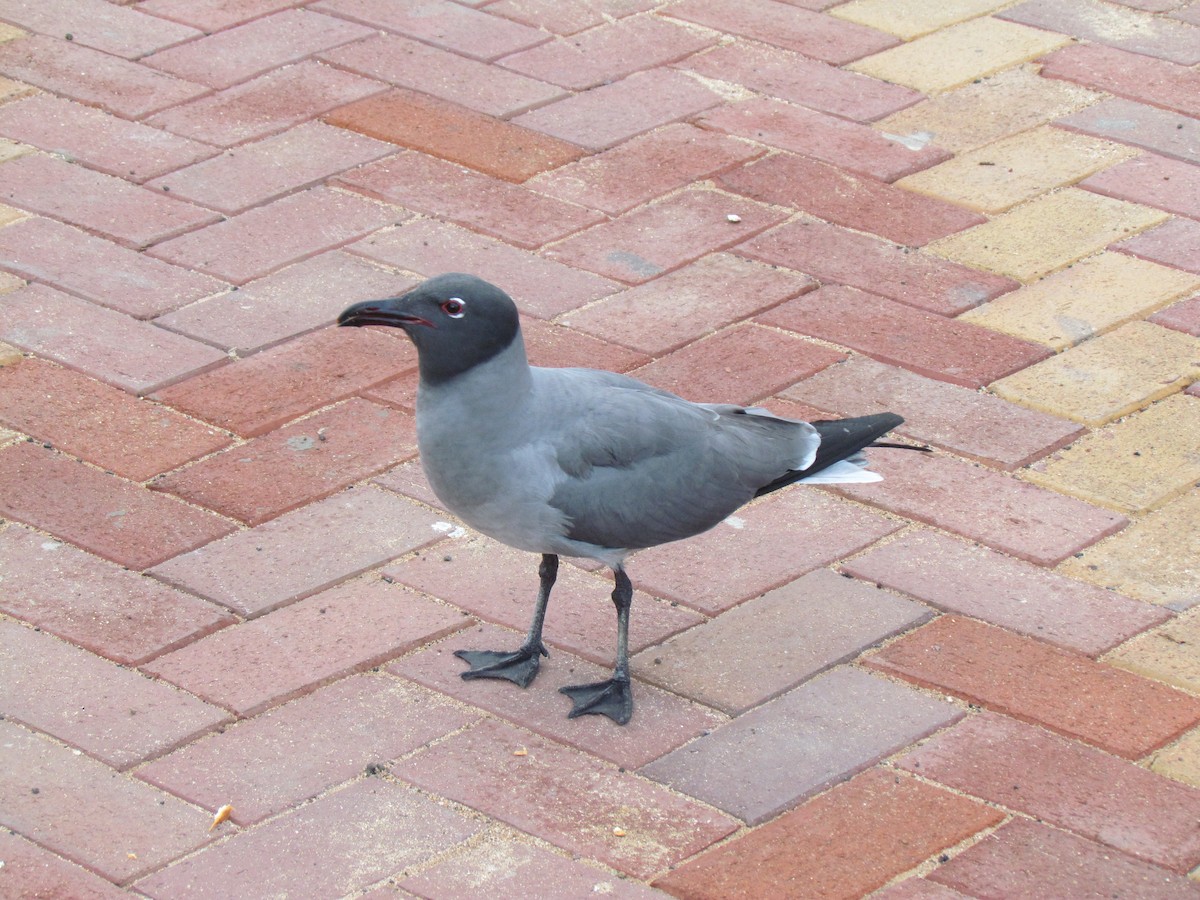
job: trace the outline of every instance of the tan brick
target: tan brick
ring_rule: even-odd
[[[1195,651],[1200,642],[1200,609],[1193,610],[1124,644],[1113,651],[1105,658],[1106,662],[1152,679],[1168,683],[1193,694],[1200,694],[1200,655]]]
[[[1105,587],[1111,587],[1129,596],[1181,610],[1200,602],[1200,559],[1196,552],[1196,535],[1200,533],[1200,491],[1193,491],[1153,512],[1114,536],[1064,561],[1059,567],[1062,572]]]
[[[27,154],[33,152],[34,148],[18,142],[6,139],[0,139],[0,164]]]
[[[991,18],[980,18],[965,22],[859,60],[847,67],[851,70],[890,82],[904,85],[926,93],[945,91],[998,71],[1043,55],[1069,42],[1067,36]]]
[[[1031,284],[964,313],[960,318],[995,330],[1062,350],[1135,319],[1141,318],[1200,288],[1200,276],[1117,252],[1103,251],[1098,254]]]
[[[1178,393],[1117,423],[1089,434],[1068,447],[1037,463],[1024,472],[1026,480],[1097,503],[1128,512],[1144,512],[1185,491],[1200,479],[1200,455],[1197,451],[1197,437],[1200,433],[1200,399]]]
[[[0,367],[13,365],[23,359],[23,355],[20,350],[4,342],[0,342]]]
[[[28,215],[20,210],[6,205],[0,204],[0,227],[4,227]]]
[[[1100,426],[1186,387],[1200,377],[1200,339],[1143,321],[1133,322],[993,383],[989,389],[1004,399],[1093,426]]]
[[[924,0],[852,0],[829,11],[832,15],[888,33],[907,40],[992,12],[1008,4],[1010,0],[942,0],[936,4]]]
[[[5,294],[16,290],[26,285],[25,281],[19,277],[10,273],[4,272],[0,272],[0,294]]]
[[[34,92],[34,88],[27,84],[2,77],[0,77],[0,102],[5,102]]]
[[[1114,242],[1159,223],[1169,217],[1166,212],[1110,198],[1075,188],[1067,188],[1026,203],[986,223],[928,244],[928,250],[961,263],[1029,282],[1070,264]]]
[[[1047,126],[1014,135],[899,180],[896,184],[907,189],[988,213],[999,213],[1054,188],[1075,183],[1093,173],[1136,155],[1138,151],[1134,148]]]
[[[1151,758],[1149,768],[1156,773],[1200,788],[1200,728],[1196,728],[1186,734],[1176,742],[1155,753]]]
[[[5,42],[25,36],[26,32],[14,26],[4,23],[0,23],[0,42]]]

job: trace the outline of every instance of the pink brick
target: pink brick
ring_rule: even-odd
[[[347,397],[416,367],[415,352],[405,338],[381,331],[340,329],[335,327],[314,332],[209,373],[182,382],[156,395],[164,403],[249,438],[262,434],[298,416]]]
[[[231,214],[321,182],[328,177],[395,152],[395,146],[317,122],[310,122],[185,168],[179,169],[150,183],[153,188],[169,191],[172,195]]]
[[[0,563],[4,565],[6,593],[0,600],[0,610],[123,665],[137,665],[156,655],[232,623],[235,619],[222,609],[190,595],[169,588],[112,563],[101,560],[71,546],[14,524],[0,532]]]
[[[441,794],[493,816],[517,828],[584,857],[590,857],[637,878],[644,878],[689,856],[735,830],[734,820],[627,773],[596,765],[593,760],[532,733],[492,721],[486,721],[394,766],[395,774],[425,790]],[[637,838],[634,842],[611,832],[614,826]],[[526,756],[513,756],[513,749],[527,748]]]
[[[345,104],[386,90],[386,85],[310,61],[306,61],[270,72],[252,80],[159,113],[153,117],[152,124],[178,134],[223,147],[228,147],[279,132]]]
[[[798,53],[749,41],[738,41],[719,46],[707,53],[693,56],[679,65],[705,76],[742,85],[752,90],[811,109],[860,122],[870,122],[917,103],[924,97],[916,91],[814,61]]]
[[[1056,124],[1075,131],[1143,148],[1159,154],[1192,163],[1200,163],[1200,119],[1184,116],[1178,113],[1119,98],[1112,98],[1057,120]]]
[[[1200,168],[1180,161],[1150,154],[1145,154],[1102,171],[1081,182],[1080,186],[1107,196],[1155,207],[1194,219],[1200,218]],[[1200,80],[1196,88],[1200,92]]]
[[[723,174],[718,181],[729,189],[761,201],[800,209],[829,222],[881,236],[897,243],[915,247],[986,221],[983,216],[946,202],[912,192],[802,156],[778,154],[759,162]]]
[[[141,60],[144,64],[184,79],[219,89],[226,88],[281,66],[297,62],[316,53],[373,35],[371,29],[343,20],[302,10],[286,10],[156,53]]]
[[[1200,813],[1200,791],[1088,746],[991,713],[968,718],[901,759],[895,764],[929,779],[1014,810],[1178,872],[1186,872],[1200,862],[1200,835],[1193,826]]]
[[[925,376],[975,389],[1052,355],[1047,348],[962,321],[948,319],[849,287],[826,286],[758,316],[760,322],[851,347],[880,361],[897,365]]]
[[[0,308],[0,339],[84,373],[132,393],[146,393],[224,361],[225,356],[212,348],[159,328],[40,285],[32,285],[5,296]]]
[[[69,155],[73,160],[104,173],[139,183],[155,176],[213,155],[214,148],[161,130],[104,113],[96,108],[45,94],[40,94],[0,107],[0,132],[3,136],[33,145],[47,152]]]
[[[1,0],[0,17],[25,29],[58,38],[69,35],[72,42],[131,60],[136,60],[161,48],[197,37],[199,33],[194,29],[100,0],[74,0],[70,3],[47,1],[31,4],[16,0]]]
[[[488,115],[506,118],[564,96],[565,91],[557,86],[394,34],[381,34],[369,39],[320,54],[320,58],[340,67],[389,84],[427,93]]]
[[[352,673],[364,671],[424,643],[449,635],[468,623],[461,613],[377,579],[360,579],[211,635],[144,665],[143,670],[173,683],[202,698],[248,717]]]
[[[1040,75],[1068,80],[1130,99],[1172,109],[1195,116],[1200,114],[1200,73],[1189,67],[1096,44],[1074,44],[1059,50],[1044,59]]]
[[[736,252],[770,263],[801,271],[825,283],[850,285],[913,306],[945,315],[955,315],[1018,287],[1018,283],[1010,279],[972,269],[896,246],[894,243],[808,218],[802,218],[768,232],[737,247]]]
[[[838,491],[859,500],[961,535],[1039,565],[1053,565],[1096,541],[1123,528],[1128,520],[1120,515],[1026,483],[984,467],[941,456],[893,450],[873,452],[871,468],[884,476],[883,482],[862,486],[839,486]]]
[[[721,98],[713,91],[681,73],[668,69],[652,69],[563,99],[517,117],[515,123],[593,150],[605,149],[662,125],[682,120],[718,104]]]
[[[894,410],[906,419],[896,432],[1013,471],[1067,444],[1084,431],[1077,423],[1008,403],[994,396],[936,380],[856,355],[786,389],[781,395],[845,417]]]
[[[527,318],[521,323],[527,354],[532,365],[551,367],[581,366],[620,372],[628,371],[648,361],[646,354],[575,331],[563,324],[551,324],[537,319]]]
[[[1114,245],[1113,248],[1144,259],[1200,274],[1200,222],[1182,218],[1173,218],[1161,225]]]
[[[685,0],[669,8],[669,14],[720,31],[727,31],[801,53],[805,56],[837,65],[841,65],[888,48],[898,42],[894,37],[872,29],[829,16],[824,16],[775,0]]]
[[[815,287],[815,283],[804,276],[718,252],[640,286],[621,292],[566,316],[563,322],[573,328],[655,355],[666,353],[755,314]]]
[[[238,350],[242,356],[312,330],[333,324],[338,314],[352,301],[398,295],[417,283],[412,277],[381,269],[339,250],[320,254],[248,283],[235,291],[229,291],[158,318],[156,324],[224,348]],[[296,302],[297,296],[304,296],[303,305]]]
[[[1200,295],[1178,302],[1151,316],[1148,320],[1160,325],[1200,336]]]
[[[316,593],[398,556],[435,541],[442,533],[434,529],[436,515],[392,494],[368,488],[345,491],[194,552],[175,557],[153,569],[153,576],[229,607],[246,616],[256,616]],[[175,658],[195,661],[186,668],[192,677],[220,680],[225,677],[217,667],[204,665],[192,645]],[[252,693],[265,691],[276,697],[284,694],[282,677],[259,685],[252,679],[239,682],[240,689]],[[361,604],[360,596],[376,597],[377,589],[363,581],[341,593]],[[305,659],[292,661],[295,680],[308,671]],[[329,644],[318,651],[332,657],[343,651]],[[320,634],[294,635],[295,640],[321,641]],[[262,625],[247,634],[270,633],[274,625]],[[377,611],[366,618],[378,630]],[[287,622],[301,613],[294,613],[274,622]],[[223,646],[234,638],[222,638],[216,646]],[[364,633],[362,639],[369,643],[376,639]],[[302,608],[319,611],[320,603]],[[240,670],[227,673],[232,681]],[[254,660],[246,660],[244,666],[253,667]]]
[[[600,221],[600,214],[534,192],[525,187],[469,170],[449,162],[414,152],[409,152],[364,166],[338,179],[341,185],[387,202],[450,220],[528,249],[533,249]]]
[[[29,841],[12,831],[5,829],[0,834],[0,856],[4,861],[4,882],[6,889],[15,896],[28,897],[68,897],[83,900],[124,900],[129,894],[97,875]]]
[[[4,267],[28,279],[39,281],[137,318],[149,318],[226,289],[227,284],[204,274],[173,266],[134,250],[46,218],[32,217],[14,223],[0,230],[0,252],[6,256]]]
[[[1194,0],[1179,8],[1170,14],[1172,18],[1176,18],[1180,20],[1200,25],[1200,5]]]
[[[640,284],[713,251],[724,249],[781,221],[785,214],[762,204],[722,192],[699,189],[690,189],[647,206],[638,208],[615,219],[595,226],[558,244],[546,251],[547,257],[630,283]],[[739,222],[728,221],[728,215],[738,215]]]
[[[211,840],[206,830],[212,816],[166,793],[115,772],[102,763],[6,721],[0,724],[0,823],[31,840],[115,882],[123,882],[161,866]]]
[[[8,77],[20,80],[74,100],[93,105],[128,118],[139,118],[209,92],[208,88],[158,73],[143,66],[68,41],[37,35],[0,44],[0,66]]]
[[[1001,13],[999,17],[1027,25],[1067,34],[1088,41],[1113,46],[1136,53],[1189,65],[1200,63],[1200,28],[1187,24],[1130,10],[1118,15],[1108,12],[1111,8],[1096,0],[1029,0]]]
[[[214,221],[218,218],[214,213],[139,186],[43,154],[30,154],[5,163],[5,185],[2,195],[5,202],[17,207],[64,221],[112,238],[130,247],[140,248]]]
[[[142,0],[137,7],[140,11],[190,25],[207,33],[216,32],[252,19],[285,9],[301,5],[305,0]]]
[[[163,753],[229,720],[227,713],[151,679],[35,630],[12,622],[0,622],[0,668],[5,686],[5,717],[51,735],[115,768],[123,769]]]
[[[235,217],[157,245],[150,251],[151,255],[177,265],[198,269],[239,284],[258,278],[286,265],[343,245],[405,215],[384,205],[334,191],[326,187],[317,187],[250,210]]]
[[[761,155],[761,149],[733,138],[680,123],[666,126],[618,145],[613,148],[536,176],[526,183],[529,187],[557,198],[616,215],[694,181],[706,178]]]
[[[498,0],[489,4],[487,11],[537,28],[542,28],[559,35],[571,35],[591,27],[603,24],[607,21],[650,10],[655,6],[654,0]]]

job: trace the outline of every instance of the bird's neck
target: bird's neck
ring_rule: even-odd
[[[421,377],[418,386],[418,412],[453,405],[459,409],[460,414],[476,417],[491,418],[497,415],[507,415],[525,401],[532,389],[532,376],[526,355],[522,336],[519,330],[508,347],[484,361],[448,379],[433,380]]]

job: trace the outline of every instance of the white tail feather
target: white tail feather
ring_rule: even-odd
[[[854,456],[837,462],[810,476],[800,479],[801,483],[810,484],[867,483],[882,481],[882,475],[865,468],[865,459],[859,453]]]

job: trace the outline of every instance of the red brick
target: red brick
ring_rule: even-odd
[[[68,98],[96,106],[125,117],[138,118],[207,93],[208,88],[157,73],[143,66],[63,40],[37,35],[0,43],[0,66],[8,77],[20,80]]]
[[[1137,758],[1171,741],[1200,720],[1200,698],[1193,698],[1166,685],[1011,632],[959,616],[944,616],[869,658],[868,664],[921,685],[963,697],[995,711],[1038,724],[1128,758]]]
[[[1197,166],[1151,154],[1145,154],[1098,173],[1081,182],[1080,186],[1104,195],[1159,208],[1179,215],[1200,218],[1200,170]],[[1200,79],[1196,88],[1200,91]]]
[[[642,285],[614,295],[566,316],[563,322],[573,328],[655,355],[666,353],[815,287],[815,283],[806,277],[726,254],[717,253]]]
[[[10,205],[64,221],[101,234],[134,248],[140,248],[218,219],[214,213],[136,185],[43,154],[30,154],[8,162],[4,166],[6,178],[1,196]]]
[[[105,113],[93,107],[45,94],[40,94],[0,107],[0,134],[37,147],[47,152],[68,155],[72,160],[104,173],[139,183],[153,177],[210,156],[215,152],[214,148],[170,133]]]
[[[1071,115],[1055,120],[1056,124],[1071,130],[1143,148],[1162,155],[1193,163],[1200,163],[1200,119],[1119,98],[1112,98],[1093,105]]]
[[[331,794],[262,827],[236,835],[229,840],[141,880],[136,889],[158,898],[187,894],[195,897],[338,896],[359,893],[360,889],[448,850],[481,829],[480,824],[432,799],[382,779],[370,778]],[[310,860],[309,865],[297,865],[289,861]]]
[[[500,179],[492,178],[449,162],[414,152],[407,153],[364,166],[338,179],[340,185],[376,198],[458,223],[528,249],[533,249],[600,221],[603,216],[584,208],[562,202]]]
[[[491,116],[506,118],[564,96],[566,92],[556,86],[393,34],[383,34],[320,54],[320,58],[340,67],[400,87],[419,91]]]
[[[611,675],[611,660],[599,666],[557,650],[542,662],[536,682],[524,691],[511,683],[492,679],[465,680],[460,677],[466,665],[450,651],[455,648],[488,649],[515,649],[522,640],[521,634],[491,626],[463,630],[452,639],[403,658],[388,669],[462,702],[480,708],[546,737],[627,768],[637,768],[720,724],[724,717],[701,706],[639,682],[634,685],[636,712],[629,724],[617,730],[604,717],[588,716],[573,720],[566,717],[571,704],[558,690],[565,685],[597,682]],[[614,622],[610,620],[607,631],[611,642]]]
[[[805,56],[839,66],[898,44],[896,38],[870,28],[829,16],[825,16],[772,0],[685,0],[669,8],[667,14],[718,30],[740,35],[799,52]]]
[[[182,748],[139,768],[136,776],[214,812],[232,798],[236,798],[232,819],[240,825],[252,824],[320,794],[337,783],[354,778],[369,765],[404,755],[477,719],[429,690],[386,676],[360,675],[351,677]],[[308,748],[302,756],[294,755],[296,746]]]
[[[11,427],[133,481],[142,481],[230,444],[229,438],[212,428],[74,372],[31,357],[16,365],[0,367],[0,420]]]
[[[882,483],[859,486],[840,485],[836,490],[851,497],[958,534],[1039,565],[1055,565],[1068,556],[1121,529],[1128,521],[1124,516],[1018,480],[981,466],[938,455],[884,450],[871,454],[872,469],[885,476]]]
[[[31,628],[0,620],[0,668],[5,686],[5,718],[41,730],[121,770],[163,753],[230,719],[225,712],[181,692]]]
[[[842,564],[842,568],[856,576],[908,594],[945,611],[970,616],[1049,643],[1094,657],[1171,617],[1166,610],[1061,575],[933,531],[914,531]]]
[[[383,91],[386,85],[310,61],[306,61],[273,71],[241,84],[158,113],[149,123],[169,131],[222,147],[228,147],[279,132],[346,104]]]
[[[1040,74],[1046,77],[1068,80],[1130,99],[1172,109],[1195,116],[1200,114],[1200,74],[1191,68],[1097,44],[1074,44],[1059,50],[1044,59]]]
[[[416,366],[415,352],[404,338],[377,331],[329,328],[306,335],[215,371],[188,380],[160,392],[157,398],[169,405],[249,438],[265,433],[295,417],[350,396],[363,389],[389,379]]]
[[[522,312],[548,319],[619,290],[621,285],[591,273],[572,268],[502,242],[435,219],[421,218],[392,229],[377,232],[351,245],[347,249],[385,264],[431,277],[447,271],[480,272],[514,298]]]
[[[284,427],[158,479],[153,487],[246,523],[254,525],[332,493],[416,454],[415,423],[412,416],[353,397],[340,405]]]
[[[972,269],[904,248],[870,235],[865,235],[812,219],[802,218],[765,233],[736,248],[736,252],[769,263],[801,271],[823,282],[849,285],[936,313],[955,315],[1018,287],[1018,283],[1010,279]]]
[[[391,222],[406,214],[391,208],[321,186],[247,211],[237,216],[157,245],[149,251],[151,255],[182,266],[198,269],[239,284],[258,278],[284,266],[347,243]]]
[[[154,180],[149,186],[231,215],[297,190],[316,185],[328,177],[395,152],[394,146],[311,121],[269,138],[246,145]]]
[[[548,37],[541,31],[446,0],[324,0],[314,5],[316,9],[391,31],[481,60],[490,60],[542,42]]]
[[[620,772],[532,733],[492,721],[486,721],[394,766],[393,773],[425,790],[439,793],[584,857],[596,859],[636,878],[644,878],[689,856],[734,831],[735,821],[626,772]],[[514,756],[512,750],[526,748],[527,756]],[[613,835],[612,828],[624,830],[626,837]]]
[[[557,198],[616,215],[686,184],[709,177],[730,167],[761,155],[762,149],[730,137],[680,123],[667,126],[630,140],[611,149],[534,177],[527,186]]]
[[[95,874],[60,857],[4,828],[0,833],[0,858],[5,862],[3,880],[5,890],[15,897],[40,898],[68,897],[74,900],[124,900],[129,894]]]
[[[206,830],[212,816],[172,796],[127,776],[120,775],[103,763],[27,731],[13,723],[0,721],[0,823],[33,841],[116,882],[122,882],[163,865],[211,840]]]
[[[446,512],[429,485],[419,461],[413,460],[395,467],[385,474],[372,479],[372,483],[391,491],[416,500],[431,508]]]
[[[1200,336],[1200,295],[1181,301],[1170,306],[1150,317],[1149,321],[1166,327]]]
[[[1200,791],[1088,746],[991,713],[971,717],[897,761],[896,765],[930,779],[1179,872],[1186,872],[1200,862],[1200,834],[1194,826],[1200,814]]]
[[[747,323],[725,331],[676,351],[634,371],[634,377],[697,402],[723,402],[747,404],[771,395],[783,388],[840,360],[841,354],[821,345]]]
[[[893,364],[925,376],[976,389],[1053,354],[1048,348],[962,321],[949,319],[853,288],[834,285],[801,296],[757,317],[760,322],[848,346],[883,362]]]
[[[195,29],[99,0],[72,0],[68,3],[48,0],[34,4],[25,3],[20,0],[6,0],[0,7],[0,12],[5,20],[33,32],[60,38],[70,33],[69,41],[129,60],[136,60],[161,48],[197,37],[199,33]]]
[[[1036,27],[1071,35],[1076,38],[1117,47],[1135,53],[1188,65],[1200,63],[1200,29],[1185,23],[1132,11],[1122,11],[1119,15],[1097,0],[1029,0],[998,15],[1002,18]]]
[[[880,891],[872,895],[872,900],[970,900],[969,896],[921,877],[908,877],[908,878]]]
[[[513,120],[518,124],[593,150],[605,149],[662,125],[687,118],[720,103],[720,96],[691,78],[673,70],[660,68],[634,74],[615,82],[573,95],[522,115]]]
[[[1197,886],[1181,876],[1061,831],[1018,817],[929,874],[931,879],[969,892],[970,896],[1087,896],[1096,898],[1118,896],[1135,900],[1167,900],[1171,898],[1195,898]]]
[[[809,571],[856,552],[900,527],[872,511],[832,498],[826,493],[804,486],[774,494],[738,511],[735,516],[706,533],[685,541],[641,551],[628,566],[636,584],[657,595],[713,615],[784,584]]]
[[[335,322],[338,313],[354,300],[397,295],[417,283],[412,277],[381,269],[339,250],[320,254],[200,303],[196,303],[157,319],[156,324],[224,348],[237,350],[243,355]],[[304,303],[297,304],[296,297],[304,297]]]
[[[521,182],[536,174],[579,158],[584,151],[573,145],[443,100],[403,88],[397,88],[385,94],[357,101],[327,114],[325,118],[331,124],[454,162],[506,181]]]
[[[498,0],[489,4],[487,11],[537,28],[541,28],[559,35],[570,35],[612,20],[652,9],[655,5],[654,0]]]
[[[547,257],[631,283],[641,283],[698,258],[706,253],[726,248],[781,221],[783,213],[752,201],[722,192],[692,188],[593,227],[546,250]],[[730,215],[737,215],[740,221],[732,222],[726,218]]]
[[[169,588],[65,544],[14,524],[0,532],[0,564],[4,566],[6,593],[0,597],[0,607],[4,612],[124,665],[137,665],[160,653],[234,622],[233,617],[223,610],[190,595]]]
[[[804,402],[827,412],[848,416],[896,410],[906,421],[896,432],[1013,471],[1063,446],[1081,434],[1083,429],[1076,423],[1009,403],[991,395],[919,375],[856,355],[784,390],[780,396]]]
[[[974,801],[880,768],[871,770],[769,824],[685,864],[653,884],[676,896],[706,900],[740,897],[775,898],[810,897],[850,898],[863,896],[938,852],[1002,820],[1001,814]]]
[[[548,367],[572,367],[577,366],[625,372],[648,361],[648,357],[643,353],[578,332],[562,324],[552,324],[537,319],[527,318],[521,324],[528,357],[532,365]]]
[[[742,85],[752,90],[812,109],[860,122],[870,122],[912,105],[924,98],[919,92],[814,61],[794,52],[749,41],[737,41],[719,46],[707,53],[689,58],[679,65],[704,76]]]
[[[352,673],[361,672],[424,643],[439,639],[469,623],[460,612],[374,578],[356,580],[308,598],[245,623],[222,630],[144,665],[143,670],[173,683],[202,698],[248,717]]]
[[[190,25],[207,33],[212,33],[273,12],[301,5],[304,0],[142,0],[137,7],[140,11]]]
[[[170,265],[124,246],[96,237],[51,219],[30,217],[0,229],[0,252],[6,256],[5,267],[30,280],[37,280],[137,318],[153,317],[227,288],[225,283],[205,275]]]
[[[1114,249],[1129,253],[1134,256],[1200,274],[1200,222],[1182,218],[1173,218],[1154,228],[1114,245]]]
[[[141,60],[144,64],[184,79],[221,89],[249,79],[281,66],[297,62],[319,52],[370,36],[374,33],[371,29],[343,20],[303,10],[294,9],[276,13],[151,55]]]

